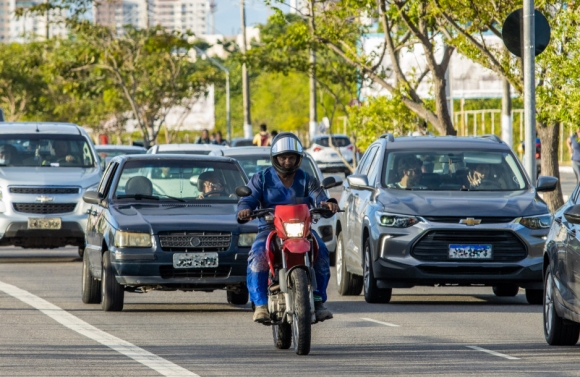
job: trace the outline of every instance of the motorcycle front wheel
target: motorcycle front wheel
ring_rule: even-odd
[[[293,296],[294,298],[294,311],[292,325],[292,329],[294,344],[294,349],[297,355],[309,355],[311,344],[311,312],[310,303],[309,282],[306,271],[298,268],[292,271],[291,276]]]
[[[281,349],[289,349],[292,343],[292,329],[290,324],[286,323],[283,323],[279,325],[272,325],[273,337],[274,343],[276,348]]]

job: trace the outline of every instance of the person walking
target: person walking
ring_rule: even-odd
[[[223,138],[221,131],[217,131],[215,135],[215,139],[212,142],[212,144],[216,145],[229,146],[229,143],[225,140]]]
[[[208,131],[207,129],[203,129],[202,132],[201,136],[197,139],[196,144],[211,144],[211,142]]]
[[[572,167],[576,178],[577,184],[580,178],[580,146],[579,142],[580,134],[580,127],[576,128],[575,132],[571,135],[567,141],[567,145],[571,156]]]
[[[270,143],[270,135],[267,131],[267,127],[265,123],[260,124],[260,132],[255,135],[253,141],[253,145],[260,146],[268,146]]]

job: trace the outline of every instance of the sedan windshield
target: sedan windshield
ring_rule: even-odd
[[[237,159],[240,164],[247,175],[250,179],[254,174],[262,170],[271,166],[271,161],[269,155],[243,155],[239,156],[231,155],[227,156]],[[315,169],[312,161],[308,158],[303,158],[300,168],[306,172],[312,177],[319,179],[318,174],[315,173]]]
[[[163,160],[140,160],[128,161],[124,166],[115,191],[115,198],[119,200],[133,200],[178,201],[195,200],[237,202],[238,198],[235,193],[235,188],[245,184],[245,179],[243,174],[236,164],[227,162],[178,160]]]
[[[467,151],[447,150],[449,151],[393,152],[388,154],[387,162],[384,166],[383,185],[391,189],[420,190],[434,190],[443,191],[447,190],[476,191],[511,191],[525,189],[527,185],[523,173],[513,155],[507,152],[491,151]]]
[[[45,135],[27,134],[23,135],[13,134],[8,134],[4,135],[0,135],[0,166],[33,167],[39,166],[48,167],[94,167],[94,157],[87,139],[79,135]]]

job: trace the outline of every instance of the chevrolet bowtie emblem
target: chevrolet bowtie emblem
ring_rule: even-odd
[[[458,222],[461,224],[467,225],[470,226],[478,225],[481,223],[481,219],[468,218],[466,219],[462,219]]]
[[[37,196],[36,200],[42,203],[45,203],[53,201],[55,199],[52,197],[48,197],[43,195],[38,197]]]

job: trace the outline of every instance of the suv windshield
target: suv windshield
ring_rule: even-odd
[[[23,135],[13,134],[7,134],[5,135],[0,135],[0,166],[36,167],[36,166],[59,167],[94,167],[94,157],[90,147],[86,138],[79,135],[43,135],[27,134]]]
[[[391,189],[422,190],[431,190],[506,191],[522,190],[526,188],[526,180],[517,162],[512,154],[506,152],[490,151],[460,151],[454,150],[436,151],[409,152],[393,152],[388,154],[387,162],[384,166],[383,185]]]
[[[164,160],[138,160],[129,161],[125,164],[115,191],[115,198],[121,200],[167,200],[171,201],[196,200],[215,200],[235,203],[239,200],[235,193],[235,188],[246,184],[242,171],[234,163],[210,161]]]

